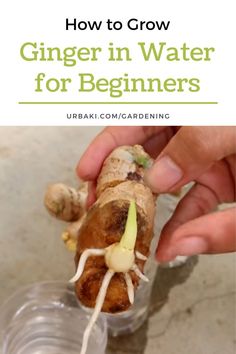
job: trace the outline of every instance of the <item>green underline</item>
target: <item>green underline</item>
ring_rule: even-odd
[[[191,102],[187,101],[181,102],[176,101],[158,102],[152,102],[154,101],[148,102],[125,102],[121,101],[95,102],[96,101],[88,102],[57,102],[37,101],[33,101],[29,102],[25,101],[26,102],[20,101],[22,102],[18,102],[18,104],[25,105],[70,105],[74,104],[81,105],[160,105],[164,104],[169,105],[211,105],[218,104],[218,102],[210,101],[209,102],[203,101],[195,101]]]

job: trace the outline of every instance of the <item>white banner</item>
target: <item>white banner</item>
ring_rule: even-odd
[[[1,2],[1,92],[0,125],[7,125],[230,125],[235,124],[235,108],[233,104],[235,93],[234,83],[235,71],[234,65],[235,59],[233,5],[233,1],[166,1],[162,2],[152,1],[88,1],[84,2],[74,1],[43,0],[39,2],[25,0]]]

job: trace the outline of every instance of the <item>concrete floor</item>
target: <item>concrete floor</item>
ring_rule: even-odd
[[[59,237],[64,225],[50,218],[43,207],[43,197],[46,186],[49,182],[61,181],[76,186],[76,179],[74,171],[77,162],[88,143],[100,128],[41,127],[0,127],[0,134],[0,237],[0,304],[13,292],[20,287],[33,282],[47,280],[68,280],[74,271],[73,254],[67,252]],[[110,339],[107,353],[170,354],[174,353],[189,354],[234,354],[236,350],[236,256],[232,255],[205,256],[190,259],[184,266],[172,269],[158,269],[154,285],[148,321],[133,335]],[[162,224],[166,217],[158,214]]]

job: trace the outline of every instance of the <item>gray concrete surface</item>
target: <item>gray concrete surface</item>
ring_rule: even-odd
[[[100,128],[58,127],[0,127],[0,285],[0,304],[14,291],[29,283],[46,280],[68,280],[74,271],[73,254],[67,252],[59,236],[63,228],[62,224],[49,217],[43,208],[43,196],[47,183],[58,181],[76,185],[75,165],[88,143]],[[153,290],[149,319],[135,334],[109,340],[107,353],[123,354],[128,353],[143,354],[173,354],[177,353],[186,354],[234,354],[236,350],[236,278],[236,255],[203,256],[190,259],[184,266],[172,269],[158,269]],[[161,212],[158,217],[163,221]]]

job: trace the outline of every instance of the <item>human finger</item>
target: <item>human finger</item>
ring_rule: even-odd
[[[156,160],[154,164],[146,173],[145,180],[152,190],[157,193],[170,192],[178,188],[191,181],[195,180],[215,162],[220,160],[226,156],[233,154],[236,150],[236,127],[182,127],[173,137]]]
[[[211,214],[205,215],[190,221],[182,225],[174,231],[168,250],[168,257],[159,257],[166,262],[173,259],[178,255],[189,256],[199,254],[216,254],[236,251],[236,208],[231,208],[221,211],[215,212]]]

